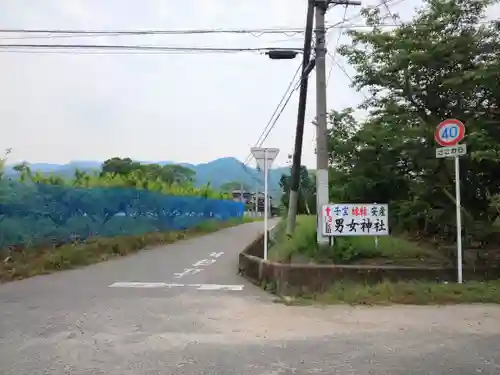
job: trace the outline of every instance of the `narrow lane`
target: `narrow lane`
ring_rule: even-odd
[[[0,285],[0,375],[68,374],[84,375],[97,374],[124,375],[179,374],[259,374],[382,374],[386,375],[427,374],[500,374],[500,309],[495,306],[417,307],[407,306],[375,308],[331,307],[288,307],[271,302],[273,298],[236,275],[237,252],[261,231],[262,223],[252,223],[86,268]],[[142,287],[109,287],[117,282],[126,283],[137,282]],[[230,285],[243,288],[217,288]],[[204,269],[195,273],[186,269]]]

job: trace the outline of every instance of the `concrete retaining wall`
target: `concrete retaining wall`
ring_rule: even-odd
[[[263,248],[263,235],[259,235],[244,251],[239,254],[239,273],[243,276],[259,285],[271,284],[275,286],[277,293],[281,295],[291,295],[303,292],[310,293],[323,292],[336,282],[343,281],[349,281],[372,284],[386,281],[447,281],[452,282],[456,281],[457,270],[455,268],[427,267],[379,266],[345,265],[286,264],[267,261],[262,260]],[[500,268],[494,268],[482,267],[480,268],[467,268],[463,269],[464,280],[485,280],[498,279],[500,275]]]

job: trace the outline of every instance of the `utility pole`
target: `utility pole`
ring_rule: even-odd
[[[295,139],[293,162],[291,170],[291,180],[289,198],[289,205],[286,230],[287,235],[292,235],[295,229],[298,204],[298,194],[300,183],[300,173],[302,150],[307,97],[308,83],[308,76],[313,67],[310,63],[311,46],[314,18],[314,10],[315,4],[314,0],[308,0],[308,7],[307,11],[302,68],[300,86],[298,110]]]
[[[329,203],[329,179],[328,166],[329,162],[327,128],[327,111],[326,88],[326,64],[325,57],[326,53],[325,38],[326,33],[325,26],[325,15],[330,4],[342,5],[361,5],[361,1],[341,0],[315,0],[316,9],[315,11],[316,31],[316,88],[317,92],[316,97],[317,127],[317,161],[316,184],[317,206],[317,244],[329,244],[329,238],[322,235],[322,207]]]

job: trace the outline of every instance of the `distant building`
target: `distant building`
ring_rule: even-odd
[[[241,190],[235,190],[233,191],[232,192],[232,196],[234,201],[241,201],[241,195],[243,194],[243,201],[244,203],[248,203],[253,199],[254,193],[246,191],[243,191],[243,193],[242,192]]]
[[[257,204],[257,212],[264,212],[264,192],[258,192],[258,196],[253,192],[245,191],[241,192],[241,190],[234,190],[232,193],[233,201],[241,201],[241,197],[243,194],[243,201],[247,206],[247,211],[255,211],[256,199],[258,199]],[[273,200],[272,196],[268,195],[269,202],[270,212],[276,212],[278,208],[273,205]]]

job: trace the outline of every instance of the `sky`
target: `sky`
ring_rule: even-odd
[[[217,54],[128,54],[62,53],[24,54],[3,51],[0,55],[0,122],[1,126],[0,149],[12,148],[9,164],[25,160],[32,162],[66,163],[72,160],[93,160],[102,161],[114,156],[129,157],[137,160],[203,163],[222,157],[234,157],[245,160],[270,118],[301,61],[300,56],[294,60],[271,60],[259,53]],[[2,0],[0,7],[0,24],[2,28],[105,30],[180,29],[305,27],[306,0],[105,0]],[[265,35],[261,36],[217,34],[213,35],[132,36],[52,39],[7,39],[6,34],[0,34],[0,43],[46,43],[136,44],[191,47],[198,46],[247,48],[260,47],[302,47],[302,35]],[[297,90],[263,146],[280,148],[275,165],[285,166],[293,149],[298,97]],[[331,72],[327,91],[328,109],[338,109],[359,104],[364,96],[351,88],[349,77],[327,57],[327,72]],[[311,123],[315,114],[315,78],[310,80],[302,163],[310,167],[315,165],[314,143],[315,129]],[[400,14],[402,19],[410,17],[420,0],[400,0],[398,4],[391,5],[391,12]],[[334,7],[327,13],[327,25],[341,21],[344,13],[343,7]],[[340,29],[332,29],[328,35],[327,41],[332,54]],[[359,14],[360,7],[350,6],[347,11],[347,18]],[[337,57],[350,76],[355,73],[341,57]],[[364,0],[363,5],[378,4],[380,0]],[[349,43],[349,38],[343,35],[339,43]],[[363,23],[360,17],[355,23]]]

